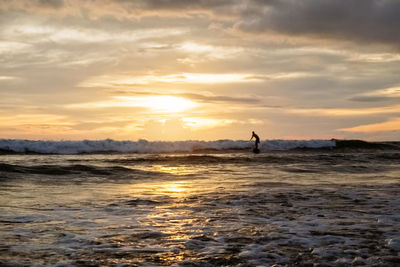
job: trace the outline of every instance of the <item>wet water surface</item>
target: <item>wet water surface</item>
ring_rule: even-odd
[[[333,265],[379,265],[386,266],[400,264],[400,201],[398,197],[400,186],[400,154],[396,152],[366,153],[284,152],[254,155],[242,153],[200,154],[128,155],[24,155],[4,156],[0,157],[0,263],[11,266],[20,265],[131,265],[148,266],[161,265],[212,266],[216,265],[239,266],[297,265],[319,263]]]

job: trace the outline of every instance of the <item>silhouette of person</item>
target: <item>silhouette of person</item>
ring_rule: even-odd
[[[253,140],[251,139],[255,138],[255,149],[258,149],[258,144],[260,143],[260,139],[258,135],[253,131],[252,132],[252,136],[250,140]]]

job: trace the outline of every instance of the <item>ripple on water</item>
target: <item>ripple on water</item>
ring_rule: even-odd
[[[363,167],[356,173],[340,171],[345,176],[338,176],[339,171],[325,172],[318,168],[307,170],[307,166],[283,166],[307,171],[294,172],[271,169],[273,164],[283,164],[279,155],[267,167],[237,166],[229,163],[208,169],[207,177],[200,176],[189,168],[205,168],[200,161],[215,161],[217,158],[190,158],[194,166],[182,168],[185,172],[197,175],[196,179],[172,174],[163,175],[148,170],[163,169],[158,166],[136,166],[143,169],[143,179],[138,182],[136,178],[129,181],[108,177],[100,182],[82,179],[82,184],[69,183],[70,174],[66,175],[60,184],[30,181],[8,180],[8,185],[0,188],[4,211],[1,215],[1,234],[3,242],[0,246],[0,264],[16,265],[21,264],[54,265],[59,264],[82,265],[141,265],[146,266],[178,264],[184,266],[261,266],[277,264],[290,266],[319,264],[334,265],[373,265],[394,266],[398,264],[399,242],[400,203],[398,199],[399,183],[384,184],[332,182],[332,179],[356,179],[368,177]],[[291,154],[291,162],[297,164],[302,161],[308,164],[315,156],[298,159]],[[345,161],[347,156],[333,158],[328,155],[322,158],[326,161]],[[76,171],[88,175],[92,172],[80,166]],[[131,170],[115,170],[121,174]],[[110,171],[109,166],[102,166],[103,170]],[[178,170],[164,168],[165,172]],[[53,174],[49,179],[63,175]],[[170,164],[171,159],[162,159]]]

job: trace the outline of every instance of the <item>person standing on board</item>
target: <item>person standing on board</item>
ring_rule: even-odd
[[[260,139],[258,135],[253,131],[252,132],[252,136],[250,140],[251,141],[254,137],[255,139],[255,149],[258,150],[258,144],[260,143]]]

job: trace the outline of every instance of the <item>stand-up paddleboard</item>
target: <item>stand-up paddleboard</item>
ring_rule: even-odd
[[[257,154],[261,152],[260,151],[258,148],[254,148],[253,151],[253,153]]]

